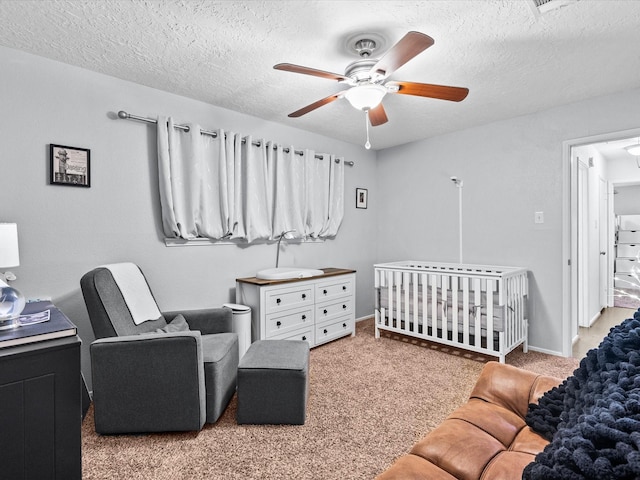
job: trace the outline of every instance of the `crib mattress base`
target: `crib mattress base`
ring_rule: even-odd
[[[467,319],[470,329],[474,330],[477,316],[479,316],[482,330],[486,332],[488,326],[487,317],[487,310],[485,306],[481,306],[477,307],[471,306],[468,311]],[[503,307],[494,303],[492,316],[493,322],[492,331],[504,331]],[[388,290],[383,288],[378,290],[378,302],[379,308],[389,312],[389,307]],[[465,309],[462,301],[459,301],[455,309],[457,315],[458,329],[462,331],[465,318]],[[405,310],[405,301],[393,304],[395,313],[391,313],[395,317],[399,311],[403,317]],[[443,306],[441,301],[438,301],[436,307],[438,327],[441,327],[441,318],[443,315]],[[424,313],[422,294],[419,292],[417,302],[417,312]],[[447,319],[448,329],[452,331],[452,321],[453,313],[444,315]],[[412,308],[414,307],[413,294],[411,293],[409,297],[409,311],[413,312]],[[447,312],[455,312],[450,298],[446,305]],[[432,313],[432,305],[427,302],[427,309],[428,315]],[[428,302],[432,301],[429,295]],[[423,323],[420,318],[419,323]]]

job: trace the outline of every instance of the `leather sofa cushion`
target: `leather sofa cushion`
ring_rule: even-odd
[[[391,468],[379,476],[377,480],[402,479],[468,480],[477,479],[520,479],[523,470],[549,442],[528,427],[524,420],[529,403],[535,403],[545,391],[559,384],[560,380],[540,375],[496,362],[489,362],[484,368],[473,389],[468,402],[454,411],[437,427],[415,445],[408,454],[398,459]]]
[[[521,478],[521,473],[525,467],[535,459],[535,455],[519,452],[509,451],[505,451],[494,457],[483,473],[483,479],[502,480],[513,480]]]
[[[524,420],[516,414],[500,406],[477,399],[471,398],[467,403],[452,413],[448,418],[462,420],[493,437],[501,443],[504,448],[508,447],[512,443],[516,436],[525,425]]]
[[[412,480],[457,480],[455,477],[420,456],[409,454],[401,457],[397,460],[391,468],[375,479],[380,480],[389,480],[393,479]]]

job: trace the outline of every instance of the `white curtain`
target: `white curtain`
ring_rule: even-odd
[[[319,160],[313,155],[309,158],[307,173],[307,203],[306,226],[307,235],[316,238],[332,237],[336,235],[343,219],[344,211],[344,160],[328,154],[322,154]]]
[[[307,200],[306,195],[306,168],[307,152],[302,156],[295,154],[293,146],[286,149],[281,146],[276,146],[273,150],[274,190],[273,194],[274,198],[272,237],[277,237],[283,232],[295,230],[294,238],[306,235],[305,220]]]
[[[164,233],[167,237],[189,239],[199,238],[256,240],[277,238],[282,232],[296,230],[291,236],[321,238],[332,237],[337,234],[344,214],[344,161],[327,154],[317,155],[311,150],[304,151],[303,155],[296,154],[293,146],[285,147],[261,140],[255,141],[249,136],[244,139],[237,133],[218,130],[216,137],[201,134],[199,125],[189,125],[189,132],[175,129],[172,118],[160,117],[158,121],[158,158],[160,195]]]

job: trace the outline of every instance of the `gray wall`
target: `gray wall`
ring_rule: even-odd
[[[617,215],[636,215],[640,214],[640,185],[631,185],[627,186],[616,186],[615,189],[617,193],[614,197],[614,213]]]
[[[563,291],[563,218],[563,141],[640,127],[640,110],[629,106],[640,104],[640,89],[627,92],[593,99],[482,126],[378,152],[378,190],[379,194],[378,261],[405,259],[455,262],[458,258],[458,192],[448,177],[455,175],[464,180],[463,197],[463,258],[465,263],[521,266],[530,269],[530,344],[540,350],[562,353]],[[544,212],[544,224],[534,224],[534,214],[537,210]]]
[[[155,159],[155,129],[145,124],[115,119],[115,112],[121,109],[143,116],[171,115],[179,122],[196,122],[208,129],[222,128],[322,152],[335,153],[355,162],[355,167],[345,167],[345,218],[338,236],[323,243],[284,246],[279,264],[314,267],[341,267],[357,269],[356,317],[372,314],[373,266],[375,259],[375,233],[377,202],[375,153],[353,145],[142,86],[9,49],[0,47],[2,78],[0,85],[0,134],[3,146],[0,180],[0,221],[18,222],[21,265],[13,270],[19,278],[13,285],[30,298],[50,297],[77,325],[83,342],[82,368],[90,384],[88,346],[93,337],[79,287],[79,279],[87,271],[100,264],[130,260],[139,264],[147,276],[162,310],[216,306],[235,300],[235,278],[254,275],[257,270],[275,265],[275,244],[244,247],[232,246],[165,247],[162,236]],[[91,189],[48,185],[48,147],[50,143],[91,148]],[[355,209],[355,187],[369,188],[370,201],[368,210]]]
[[[0,221],[18,222],[22,265],[14,270],[19,278],[14,285],[30,298],[49,296],[78,326],[83,342],[83,371],[89,375],[88,346],[93,337],[78,285],[80,275],[98,264],[128,260],[141,264],[163,310],[215,306],[234,299],[235,279],[274,265],[275,245],[165,248],[161,234],[155,161],[155,133],[151,126],[113,118],[120,108],[142,116],[172,115],[180,122],[197,122],[207,128],[220,127],[293,145],[341,155],[357,164],[346,171],[346,210],[343,226],[337,239],[318,244],[288,245],[281,256],[282,265],[347,267],[357,269],[357,318],[373,313],[373,263],[409,259],[456,262],[458,258],[457,222],[458,192],[448,178],[453,174],[464,180],[463,198],[464,262],[524,266],[530,270],[530,343],[541,351],[562,352],[562,310],[563,180],[562,141],[640,127],[640,109],[628,107],[640,103],[640,90],[601,97],[397,147],[374,153],[353,145],[9,49],[0,47],[0,62],[2,66],[0,134],[3,148],[0,181]],[[92,185],[90,189],[48,185],[48,143],[91,148],[92,160]],[[355,187],[369,188],[369,209],[355,210]],[[533,224],[535,211],[544,211],[545,224]]]

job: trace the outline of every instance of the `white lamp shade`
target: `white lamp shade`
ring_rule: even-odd
[[[633,145],[625,147],[628,153],[634,156],[640,156],[640,144],[635,144],[637,145]]]
[[[383,86],[375,84],[366,84],[353,87],[344,94],[345,97],[355,109],[366,110],[372,109],[380,104],[387,91]]]
[[[17,223],[0,223],[0,268],[6,268],[19,266],[19,253],[18,242]]]

